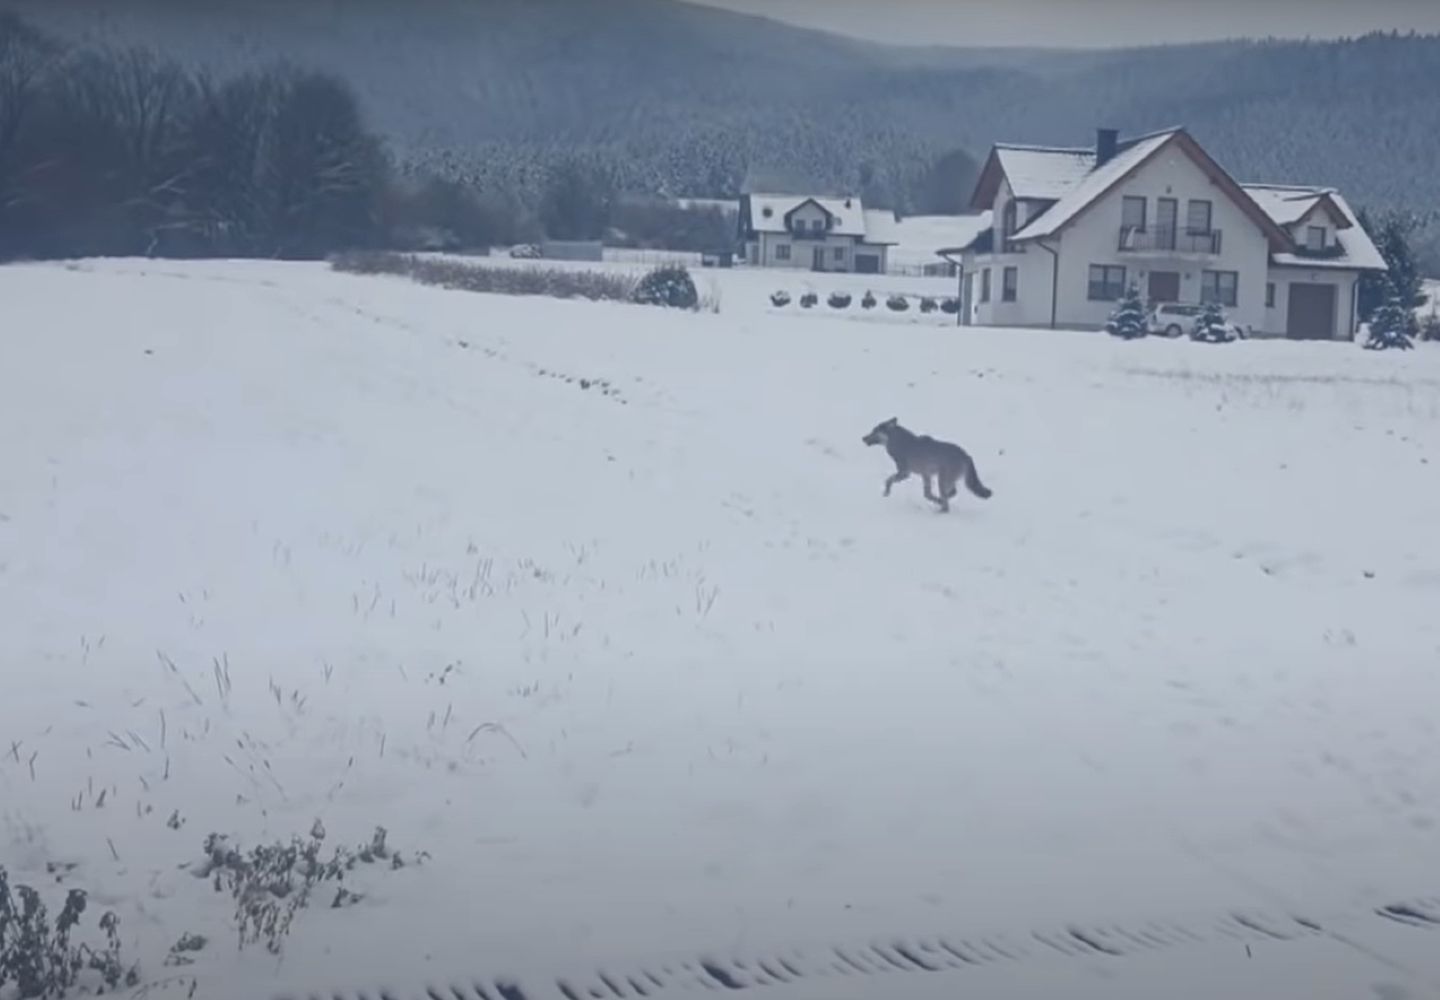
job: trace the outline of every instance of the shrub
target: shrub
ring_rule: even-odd
[[[877,300],[873,293],[869,291],[867,291],[861,301],[861,306],[865,309],[872,309],[877,305]]]
[[[818,303],[818,295],[813,292],[807,292],[802,295],[799,301],[800,306],[807,309],[811,308]]]
[[[1132,284],[1127,290],[1106,324],[1106,329],[1111,335],[1126,339],[1137,339],[1145,336],[1147,332],[1145,313],[1139,294],[1138,287]]]
[[[639,304],[660,306],[677,309],[696,310],[699,304],[699,296],[694,282],[687,268],[682,265],[665,265],[654,269],[641,278],[634,292],[633,301]]]
[[[839,309],[844,309],[849,307],[852,301],[852,296],[848,293],[836,291],[830,294],[828,298],[828,303],[832,308]]]
[[[1431,342],[1440,341],[1440,314],[1433,308],[1420,322],[1418,335],[1420,340]]]
[[[1222,308],[1218,303],[1211,302],[1205,305],[1200,316],[1191,331],[1190,338],[1196,342],[1214,343],[1224,343],[1236,340],[1236,334],[1227,320]]]
[[[791,302],[791,297],[787,291],[779,290],[771,295],[770,300],[774,306],[783,308]]]
[[[599,301],[633,301],[638,282],[631,276],[608,272],[528,267],[484,265],[386,252],[358,252],[338,255],[331,259],[331,267],[338,271],[364,275],[390,274],[406,277],[421,283],[452,289],[486,293],[517,295],[536,295],[560,298],[581,298]]]
[[[903,312],[909,310],[909,301],[905,296],[899,295],[892,295],[887,300],[886,304],[889,309],[896,312]]]
[[[70,889],[59,916],[52,922],[38,892],[29,886],[16,886],[13,896],[6,872],[0,866],[0,996],[16,995],[21,998],[61,997],[90,978],[105,987],[98,992],[113,992],[122,984],[133,987],[140,980],[137,967],[126,968],[120,958],[119,919],[112,911],[102,915],[98,923],[107,943],[99,951],[84,943],[72,943],[71,937],[87,907],[87,894],[81,889]]]
[[[932,298],[927,296],[920,299],[919,306],[920,311],[926,314],[933,313],[937,308],[937,302]]]
[[[522,244],[511,248],[509,252],[509,256],[515,259],[540,259],[542,255],[540,248],[532,244]]]
[[[960,306],[958,299],[952,298],[945,298],[940,302],[939,307],[943,313],[953,315],[958,314]]]

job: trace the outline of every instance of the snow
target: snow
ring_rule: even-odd
[[[889,219],[881,220],[872,219],[872,212],[866,212],[870,242],[887,242],[892,244],[888,257],[891,264],[914,265],[937,265],[943,263],[938,257],[941,250],[966,247],[991,225],[991,212],[960,215],[918,215],[897,219],[890,213],[884,213]]]
[[[1086,177],[1094,167],[1096,155],[1094,149],[1037,147],[1008,144],[997,144],[995,153],[1015,198],[1029,200],[1056,201],[1063,197]]]
[[[1340,193],[1329,188],[1265,185],[1243,185],[1244,189],[1274,221],[1287,228],[1303,220],[1323,197],[1328,195],[1330,201],[1349,224],[1347,228],[1336,231],[1335,238],[1346,251],[1341,257],[1317,258],[1300,254],[1276,253],[1271,258],[1273,265],[1301,267],[1312,269],[1368,269],[1385,270],[1387,266],[1383,256],[1359,222],[1358,215]]]
[[[866,237],[866,218],[861,198],[796,195],[783,195],[752,193],[742,197],[742,205],[747,198],[751,209],[750,224],[758,232],[782,233],[786,231],[785,216],[801,205],[812,201],[835,217],[835,223],[828,231],[833,235]],[[769,217],[764,214],[767,208],[771,210]]]
[[[1377,918],[1374,907],[1435,892],[1440,801],[1434,501],[1440,486],[1440,351],[1368,353],[1351,344],[1251,341],[1221,346],[1084,334],[868,323],[770,309],[765,294],[796,282],[897,280],[716,269],[696,275],[721,294],[720,314],[450,292],[302,264],[113,261],[0,268],[6,322],[0,378],[0,668],[11,681],[0,704],[0,857],[15,881],[52,883],[46,861],[76,862],[68,881],[120,913],[125,946],[150,975],[197,975],[204,998],[391,990],[398,997],[479,974],[519,975],[533,997],[555,997],[554,970],[634,969],[690,959],[942,934],[1030,943],[1015,961],[952,974],[990,997],[1200,995],[1209,975],[1238,995],[1429,997],[1440,979],[1434,934]],[[249,843],[307,832],[319,817],[333,842],[360,843],[380,823],[401,852],[429,851],[427,863],[359,876],[360,905],[301,912],[281,960],[235,944],[230,905],[184,869],[212,830]],[[931,511],[911,481],[880,497],[890,464],[859,437],[889,416],[970,449],[994,499],[958,498],[949,517]],[[1123,959],[1049,954],[1032,931],[1154,922],[1193,928],[1195,941]],[[918,996],[948,975],[898,974],[756,991],[784,997]],[[1328,930],[1298,942],[1238,937],[1230,913],[1312,918]],[[211,937],[194,967],[162,969],[164,951],[186,930]]]
[[[1178,134],[1179,130],[1167,130],[1125,142],[1111,159],[1095,168],[1093,153],[1090,160],[1092,167],[1080,178],[1069,185],[1056,203],[1032,222],[1021,229],[1014,238],[1018,240],[1037,239],[1052,235],[1138,166],[1144,162]]]

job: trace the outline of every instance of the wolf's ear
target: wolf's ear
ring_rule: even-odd
[[[886,422],[888,426],[896,426],[899,424],[898,417],[892,417]]]

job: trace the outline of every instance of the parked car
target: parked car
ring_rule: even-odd
[[[1178,303],[1160,303],[1151,310],[1148,320],[1148,330],[1150,334],[1171,337],[1178,337],[1192,331],[1201,313],[1201,306],[1192,304]]]

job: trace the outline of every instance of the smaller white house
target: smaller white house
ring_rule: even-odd
[[[858,197],[822,197],[799,195],[746,194],[741,197],[738,234],[746,262],[752,266],[877,274],[885,272],[890,242],[878,232],[886,216],[893,220],[892,213],[866,211]]]
[[[1115,129],[1098,129],[1094,148],[996,145],[990,153],[972,195],[972,208],[984,222],[973,239],[942,249],[940,256],[960,264],[960,323],[977,325],[1100,328],[1128,287],[1136,287],[1146,303],[1219,303],[1235,323],[1263,335],[1301,339],[1351,339],[1357,328],[1357,291],[1362,274],[1387,269],[1384,260],[1339,192],[1325,187],[1237,183],[1184,129],[1174,128],[1122,141]]]

